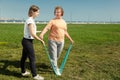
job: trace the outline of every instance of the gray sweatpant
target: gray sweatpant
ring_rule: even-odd
[[[48,40],[48,45],[50,57],[53,62],[55,67],[57,67],[57,61],[59,58],[64,46],[64,40],[63,42],[59,42],[51,40]]]

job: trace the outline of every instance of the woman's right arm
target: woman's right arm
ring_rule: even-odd
[[[40,37],[42,40],[44,35],[49,29],[50,31],[50,29],[52,25],[52,19],[46,26],[41,33],[39,37]]]
[[[43,40],[43,37],[45,33],[49,30],[47,26],[46,26],[41,33],[39,37]]]
[[[31,36],[40,41],[44,44],[45,44],[44,41],[37,36],[34,31],[35,31],[33,27],[33,24],[28,24],[28,25],[30,32]]]

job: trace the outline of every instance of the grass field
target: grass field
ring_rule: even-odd
[[[40,42],[35,40],[34,45],[36,57],[37,73],[41,74],[45,79],[46,80],[120,80],[120,24],[74,24],[69,24],[68,27],[68,31],[73,39],[74,39],[75,43],[73,46],[72,51],[71,51],[63,72],[62,76],[59,77],[55,75],[50,67],[50,64],[48,58],[42,45]],[[19,65],[20,61],[22,47],[21,44],[21,40],[23,36],[23,24],[0,24],[0,80],[32,80],[32,76],[26,77],[22,77],[20,74],[20,69]],[[65,42],[65,46],[63,52],[59,61],[59,65],[70,43],[66,38]],[[38,25],[38,30],[42,30],[45,25]],[[28,60],[27,61],[27,70],[30,70]],[[47,45],[47,34],[46,34],[44,39]]]

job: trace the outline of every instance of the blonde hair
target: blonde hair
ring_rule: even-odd
[[[64,14],[64,11],[62,7],[58,6],[56,6],[54,10],[54,15],[56,11],[56,10],[60,9],[62,13],[61,16],[65,15]]]
[[[39,7],[35,5],[33,5],[29,8],[28,15],[30,18],[33,14],[35,12],[39,10]]]

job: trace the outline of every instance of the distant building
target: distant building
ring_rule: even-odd
[[[120,21],[65,21],[69,24],[120,24]],[[21,19],[10,19],[4,18],[0,18],[0,23],[24,23],[26,21],[24,19],[20,20]],[[47,21],[38,21],[37,19],[36,23],[39,24],[47,24],[49,22]]]

